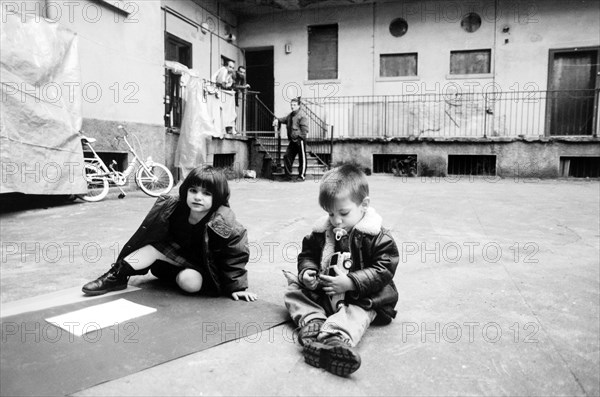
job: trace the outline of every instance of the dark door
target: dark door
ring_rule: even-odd
[[[245,53],[246,57],[247,83],[250,84],[250,92],[255,91],[259,92],[258,97],[271,112],[274,108],[274,63],[273,48],[267,49],[247,49]],[[271,116],[267,117],[263,108],[252,103],[252,99],[249,97],[248,104],[247,123],[249,131],[266,130],[272,130],[270,124],[272,120]]]
[[[597,107],[597,80],[599,51],[597,47],[580,49],[550,50],[549,65],[547,114],[548,130],[550,135],[590,135],[594,133],[596,120],[595,116]]]

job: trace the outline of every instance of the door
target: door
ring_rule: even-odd
[[[597,86],[599,79],[597,78],[599,57],[599,51],[597,47],[593,48],[550,50],[549,59],[547,114],[547,134],[552,135],[593,135],[595,131],[598,101]]]
[[[249,91],[259,92],[258,96],[271,112],[274,108],[274,64],[273,47],[266,49],[246,49],[245,53],[246,59],[247,82],[250,86]],[[262,114],[262,109],[258,108],[254,109],[255,105],[250,97],[248,104],[247,123],[249,131],[266,130],[272,130],[270,124],[273,118],[269,117],[266,124],[263,119],[266,118]]]

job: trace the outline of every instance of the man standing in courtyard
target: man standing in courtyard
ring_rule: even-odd
[[[286,124],[289,143],[284,158],[284,163],[286,179],[292,180],[292,168],[296,155],[299,155],[299,173],[297,179],[299,181],[304,181],[306,177],[307,160],[306,155],[306,140],[308,132],[308,120],[300,108],[300,97],[290,100],[291,112],[285,117],[279,118],[275,118],[272,125],[278,127],[282,124]]]

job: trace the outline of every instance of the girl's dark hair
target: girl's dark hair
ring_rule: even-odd
[[[204,166],[195,168],[191,171],[182,183],[179,189],[180,203],[186,204],[188,190],[193,187],[200,187],[209,191],[212,195],[213,202],[211,210],[216,209],[221,206],[225,206],[229,207],[229,202],[230,192],[227,179],[222,171],[211,166]]]

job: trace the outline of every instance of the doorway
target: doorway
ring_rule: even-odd
[[[550,50],[549,57],[548,91],[546,115],[547,135],[594,135],[597,121],[598,97],[598,87],[599,79],[597,78],[599,58],[599,47],[556,49]]]
[[[250,91],[259,92],[258,97],[266,106],[270,111],[274,111],[274,61],[273,48],[250,49],[245,49],[247,82],[250,84]],[[252,126],[258,123],[258,120],[254,120],[254,112],[248,112],[248,125]]]

